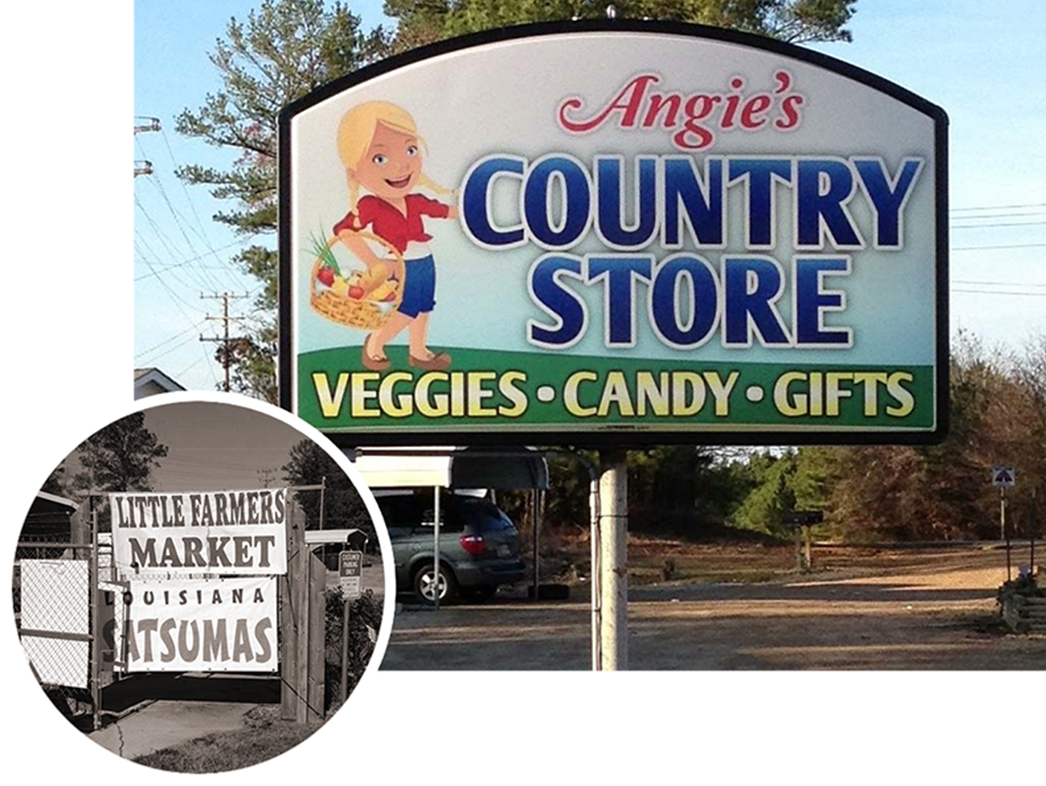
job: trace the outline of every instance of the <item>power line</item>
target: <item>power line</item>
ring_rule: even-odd
[[[186,222],[167,194],[161,178],[157,177],[149,179],[159,193],[183,239],[189,249],[190,253],[201,259],[204,255],[198,253],[186,230]],[[203,285],[207,288],[218,288],[222,286],[216,277],[207,272],[200,266],[193,266],[201,273],[201,280],[207,282]],[[143,155],[147,155],[140,140],[136,139],[136,144]],[[204,240],[205,245],[209,246],[209,242],[192,227],[188,227]],[[195,209],[190,199],[190,206],[195,215]],[[181,254],[175,254],[174,257],[185,257]]]
[[[1029,244],[986,245],[957,247],[952,247],[950,251],[964,251],[987,250],[1019,249],[1032,248],[1037,248],[1046,247],[1046,243],[1033,243]]]
[[[1030,287],[1046,287],[1046,283],[1007,282],[971,280],[953,280],[951,284],[981,286],[981,285],[994,286],[1014,286],[1019,287],[1023,286]]]
[[[150,359],[149,363],[154,363],[161,358],[166,356],[185,345],[194,340],[194,336],[189,336],[189,337],[177,344],[154,356]]]
[[[1038,297],[1046,297],[1046,292],[1022,292],[995,290],[971,289],[953,288],[950,290],[954,293],[975,294],[985,294],[1005,296]]]
[[[984,211],[1010,209],[1030,208],[1037,207],[1046,207],[1046,202],[1042,203],[1031,203],[989,206],[973,206],[956,208],[952,208],[949,212],[961,212]]]
[[[1035,221],[1033,222],[1008,222],[984,224],[953,225],[952,229],[991,228],[1017,227],[1028,226],[1037,226],[1046,225],[1046,221]]]
[[[241,238],[233,241],[216,249],[211,250],[208,254],[202,254],[158,269],[160,273],[197,262],[217,252],[242,244],[245,241]],[[135,282],[152,277],[156,274],[150,273],[135,278]],[[215,269],[225,270],[228,266],[223,266]]]
[[[188,333],[193,332],[205,320],[201,320],[199,322],[182,331],[147,349],[138,352],[135,356],[136,359],[153,351]]]
[[[971,215],[954,217],[952,221],[974,221],[1013,217],[1032,217],[1046,214],[1042,211],[1035,210],[1033,211],[1006,213],[994,213],[981,216]]]

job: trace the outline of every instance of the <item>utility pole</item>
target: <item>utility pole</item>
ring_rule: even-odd
[[[158,132],[162,130],[159,118],[138,116],[134,120],[143,122],[137,122],[134,126],[134,134],[136,137],[139,133]],[[151,161],[147,160],[136,160],[134,163],[134,177],[136,178],[141,175],[151,175],[153,172],[153,165]]]
[[[207,320],[223,321],[223,337],[206,337],[201,334],[200,341],[218,343],[223,347],[219,350],[220,360],[224,370],[224,381],[223,390],[229,393],[231,389],[230,380],[230,370],[232,363],[232,348],[234,344],[247,340],[243,337],[230,337],[229,325],[231,321],[239,321],[239,317],[229,316],[229,301],[235,299],[241,299],[249,297],[247,293],[240,295],[226,292],[221,294],[205,295],[201,293],[201,299],[221,299],[223,304],[223,311],[221,316],[206,315]]]
[[[256,471],[261,481],[266,489],[270,488],[270,484],[276,473],[276,469],[269,468],[267,469],[261,469]]]

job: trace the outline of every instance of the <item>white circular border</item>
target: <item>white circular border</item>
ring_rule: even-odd
[[[93,757],[133,776],[161,783],[195,785],[236,783],[262,777],[298,760],[336,732],[360,704],[377,675],[392,633],[392,618],[395,612],[395,572],[393,568],[392,545],[377,501],[348,457],[315,428],[284,409],[240,395],[194,390],[156,395],[119,405],[78,429],[52,453],[29,482],[10,522],[0,564],[0,608],[8,646],[26,688],[48,718],[73,742]],[[382,566],[385,573],[385,598],[378,640],[361,680],[335,715],[301,743],[268,761],[245,768],[209,773],[172,772],[136,764],[93,741],[66,719],[45,695],[36,677],[32,675],[15,624],[13,592],[15,573],[15,551],[23,523],[44,482],[66,457],[90,436],[114,422],[140,411],[168,405],[200,403],[222,404],[250,409],[285,423],[323,448],[349,478],[361,496],[376,530],[382,551]]]

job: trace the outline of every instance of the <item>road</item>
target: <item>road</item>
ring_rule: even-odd
[[[875,669],[1046,669],[1046,636],[1005,635],[994,617],[996,588],[1006,576],[1004,552],[976,547],[880,555],[881,567],[867,564],[756,584],[678,583],[631,588],[629,595],[630,667],[638,670]],[[520,597],[499,598],[486,604],[443,607],[437,612],[407,605],[398,613],[382,669],[441,669],[584,670],[590,667],[590,611],[586,588],[580,587],[568,603],[530,602]]]

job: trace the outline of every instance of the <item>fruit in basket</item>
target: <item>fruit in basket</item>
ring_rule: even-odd
[[[343,297],[347,295],[349,288],[349,283],[343,278],[337,275],[331,285],[332,292],[339,297]]]
[[[374,301],[381,302],[390,302],[394,300],[397,286],[397,282],[392,278],[379,285],[372,291],[370,296]]]
[[[364,290],[361,286],[355,285],[349,287],[347,293],[350,298],[357,299],[362,299],[364,295]]]
[[[322,266],[317,275],[317,279],[323,284],[328,287],[332,286],[335,280],[335,274],[333,269],[329,266]]]

